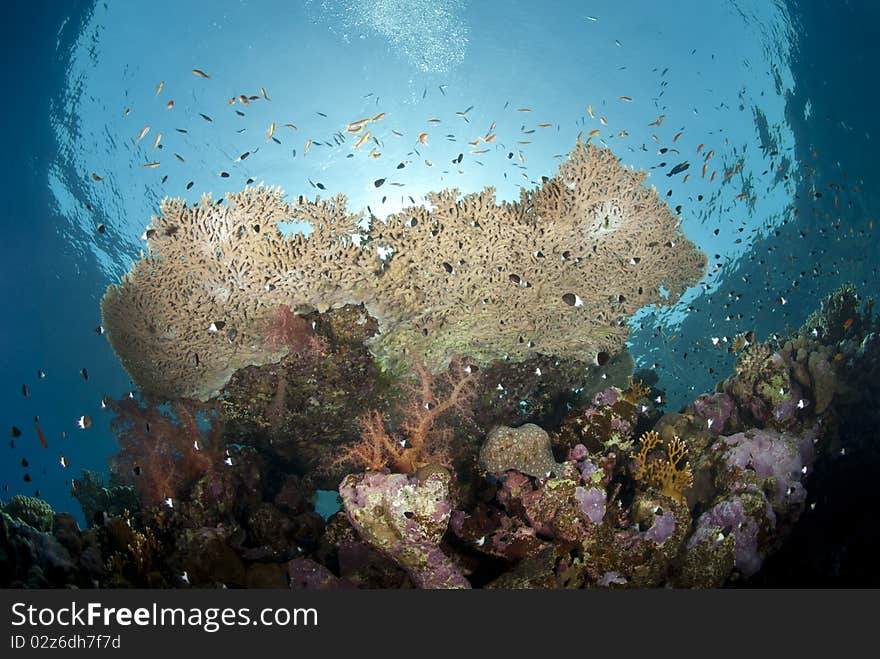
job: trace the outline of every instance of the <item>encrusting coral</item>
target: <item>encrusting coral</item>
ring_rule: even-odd
[[[704,272],[705,256],[684,236],[673,213],[644,182],[648,175],[625,168],[609,150],[578,142],[565,163],[537,189],[521,192],[520,201],[497,203],[492,188],[460,197],[455,190],[426,195],[431,207],[409,207],[364,230],[361,215],[348,212],[344,196],[312,201],[301,197],[288,204],[278,189],[255,187],[214,202],[205,195],[197,206],[166,199],[145,233],[149,252],[102,300],[103,322],[113,347],[132,378],[147,394],[205,400],[215,396],[235,371],[245,366],[278,362],[290,349],[264,331],[281,304],[299,313],[362,303],[380,325],[370,347],[381,362],[393,367],[421,359],[443,369],[455,354],[485,363],[504,356],[518,362],[536,353],[592,361],[602,352],[617,353],[627,337],[626,319],[646,304],[671,303]],[[306,221],[314,231],[286,238],[277,224]]]

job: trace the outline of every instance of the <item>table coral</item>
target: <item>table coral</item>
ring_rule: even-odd
[[[442,368],[457,354],[485,363],[504,356],[518,362],[536,353],[592,361],[601,353],[616,353],[625,346],[628,318],[647,304],[671,304],[704,273],[706,257],[685,237],[674,214],[644,182],[648,175],[624,167],[610,151],[578,141],[566,162],[537,189],[522,192],[518,202],[497,202],[492,188],[460,197],[456,189],[427,195],[429,206],[408,207],[365,230],[359,223],[363,214],[349,212],[344,196],[312,201],[300,197],[288,203],[277,189],[256,186],[214,202],[207,195],[195,206],[167,198],[145,232],[148,252],[117,285],[109,287],[102,301],[103,322],[112,346],[137,385],[152,395],[206,400],[216,395],[234,372],[245,366],[278,362],[290,349],[267,331],[281,304],[297,313],[363,303],[380,325],[370,347],[382,363],[392,367],[416,357]],[[278,223],[305,222],[313,226],[311,235],[283,236]]]

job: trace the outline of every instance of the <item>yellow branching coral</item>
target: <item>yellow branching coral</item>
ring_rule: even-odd
[[[650,454],[664,443],[656,431],[647,431],[640,439],[640,451],[629,456],[636,461],[634,477],[639,481],[682,503],[687,503],[683,492],[693,485],[693,477],[689,462],[684,461],[687,455],[687,448],[683,441],[677,436],[667,443],[665,455]]]
[[[285,352],[267,344],[259,330],[264,315],[281,303],[299,311],[363,303],[380,324],[370,348],[385,364],[423,360],[444,368],[455,354],[484,363],[503,356],[518,361],[536,352],[592,361],[599,352],[618,352],[626,342],[628,317],[645,304],[672,302],[704,273],[705,257],[682,233],[677,218],[644,182],[647,175],[624,167],[611,152],[579,141],[556,175],[512,203],[497,203],[492,188],[462,197],[455,190],[426,195],[431,207],[406,208],[382,222],[374,219],[368,233],[357,224],[362,215],[348,213],[344,196],[311,202],[301,197],[287,204],[279,191],[260,187],[227,196],[223,205],[206,198],[193,208],[178,200],[166,200],[147,232],[149,255],[139,261],[120,284],[109,288],[101,305],[111,343],[134,381],[151,394],[206,399],[214,395],[238,367],[277,361]],[[306,221],[315,229],[309,236],[283,237],[276,223]]]
[[[631,404],[635,405],[640,398],[647,396],[651,393],[651,388],[643,383],[641,380],[635,380],[631,375],[628,380],[628,388],[622,392],[623,398]]]

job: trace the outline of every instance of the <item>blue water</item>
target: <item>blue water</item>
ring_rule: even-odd
[[[9,4],[3,42],[6,77],[4,183],[6,195],[2,253],[4,322],[0,331],[0,421],[23,430],[0,464],[1,497],[38,492],[57,509],[80,512],[69,495],[70,480],[86,468],[103,471],[115,445],[100,398],[124,396],[133,387],[97,327],[101,294],[139,258],[145,226],[165,195],[196,199],[242,188],[248,178],[280,186],[290,195],[346,193],[352,208],[370,207],[380,218],[443,186],[470,192],[491,184],[505,200],[552,174],[579,134],[600,128],[601,138],[626,163],[653,173],[649,181],[674,209],[680,205],[683,229],[710,257],[710,273],[672,308],[643,310],[633,321],[632,350],[640,366],[656,368],[673,410],[729,373],[733,359],[711,342],[752,329],[762,338],[798,326],[820,296],[849,280],[865,295],[878,292],[878,170],[871,148],[876,91],[872,87],[879,13],[876,3],[733,1],[627,2],[481,2],[458,0],[261,2],[44,2]],[[379,157],[368,156],[371,147],[329,146],[348,122],[381,112]],[[494,123],[509,146],[474,155],[467,143]],[[227,105],[233,95],[261,95],[264,88],[270,101]],[[690,160],[690,180],[664,175],[673,165]],[[715,182],[699,175],[703,155],[711,149]],[[42,448],[34,428],[35,414],[50,446]],[[75,425],[82,414],[95,420],[85,431]],[[371,185],[383,176],[403,187]],[[271,121],[280,144],[266,140]],[[418,145],[418,133],[429,132],[428,145]],[[140,143],[135,140],[146,124],[152,129]],[[209,80],[192,75],[193,67],[209,73]]]

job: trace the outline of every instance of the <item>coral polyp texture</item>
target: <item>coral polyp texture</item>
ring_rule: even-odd
[[[484,363],[503,357],[519,361],[535,353],[587,360],[622,349],[627,336],[626,319],[643,305],[672,302],[704,273],[705,256],[683,235],[677,218],[645,182],[647,175],[624,167],[611,152],[579,141],[556,175],[534,190],[522,191],[519,202],[497,202],[492,188],[461,197],[456,189],[427,195],[428,206],[408,207],[382,221],[373,217],[365,229],[362,214],[348,212],[345,197],[287,202],[278,189],[259,187],[228,195],[222,204],[205,197],[195,207],[178,200],[165,200],[146,232],[149,252],[117,286],[111,286],[102,301],[103,318],[111,343],[134,381],[148,393],[169,397],[212,398],[239,367],[278,362],[290,349],[267,337],[263,329],[280,304],[300,313],[362,303],[380,326],[369,346],[380,362],[394,369],[417,358],[442,368],[457,354]],[[277,223],[308,222],[314,231],[285,237]]]

